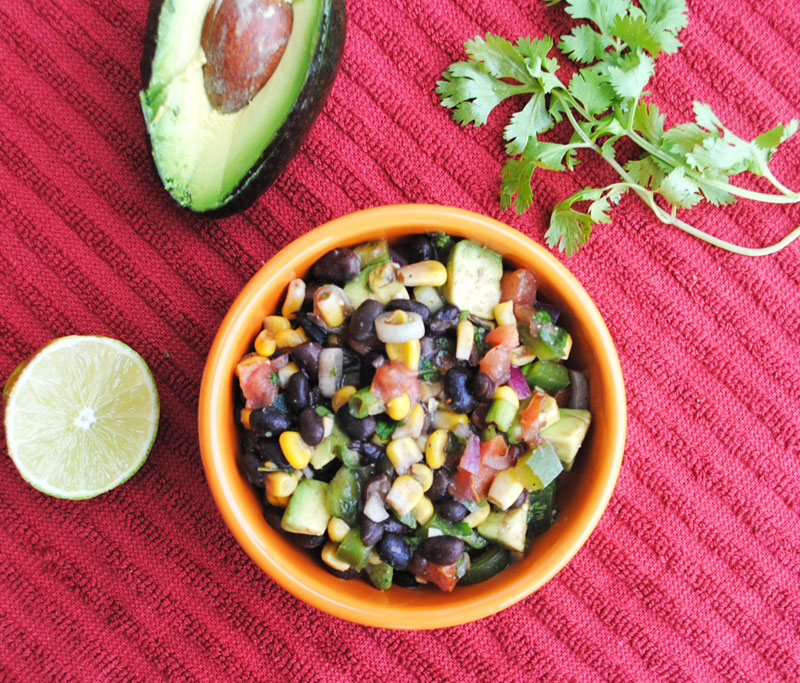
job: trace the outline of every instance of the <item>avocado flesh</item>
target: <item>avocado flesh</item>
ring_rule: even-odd
[[[165,187],[179,204],[200,212],[220,208],[257,163],[289,115],[303,88],[318,42],[324,7],[324,0],[296,0],[293,4],[293,28],[283,56],[271,77],[250,103],[235,113],[223,114],[212,107],[206,93],[203,76],[205,56],[200,44],[203,22],[212,1],[166,0],[161,8],[150,81],[146,90],[139,94],[156,166]]]
[[[591,424],[591,412],[584,410],[563,408],[560,412],[560,419],[539,432],[541,436],[552,444],[565,469],[570,470]]]

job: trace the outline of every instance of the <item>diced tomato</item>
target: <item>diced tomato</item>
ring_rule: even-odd
[[[533,306],[521,305],[516,305],[514,308],[514,312],[518,322],[523,324],[529,327],[531,319],[536,312],[536,310]]]
[[[403,361],[393,361],[384,364],[377,368],[371,387],[372,393],[385,402],[407,393],[413,405],[421,398],[421,390],[417,371],[409,368]]]
[[[486,343],[491,346],[501,346],[510,350],[520,345],[520,339],[518,330],[516,325],[503,325],[496,328],[487,334],[486,339]]]
[[[533,306],[536,299],[537,285],[537,281],[534,275],[530,271],[523,269],[518,269],[503,276],[501,282],[501,301],[513,300],[516,305]]]
[[[511,365],[510,358],[510,350],[502,346],[496,346],[489,350],[480,361],[480,372],[487,374],[493,379],[496,385],[504,384],[510,378],[510,369]]]
[[[434,584],[443,591],[450,592],[454,589],[458,581],[456,574],[457,563],[446,565],[439,565],[429,562],[426,566],[424,571],[420,577],[425,580]]]
[[[236,373],[239,379],[240,386],[245,399],[247,409],[254,409],[271,405],[277,396],[279,389],[274,380],[275,369],[271,361],[253,354],[242,359],[236,368]]]
[[[537,388],[532,394],[530,402],[526,408],[521,412],[519,421],[521,430],[521,438],[528,443],[539,440],[538,432],[540,425],[540,405],[543,399],[548,395]]]
[[[504,437],[501,435],[497,435],[490,440],[480,444],[481,464],[496,471],[500,471],[509,468],[513,463],[513,453],[510,453]]]
[[[473,474],[463,469],[458,469],[454,475],[448,490],[451,496],[464,500],[480,501],[486,497],[492,482],[497,471],[489,467],[482,464],[477,474]]]

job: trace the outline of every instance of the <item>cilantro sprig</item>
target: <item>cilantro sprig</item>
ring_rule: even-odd
[[[656,105],[643,100],[659,54],[676,52],[681,44],[676,36],[687,24],[685,0],[639,0],[638,7],[629,0],[566,0],[566,12],[578,20],[586,20],[560,39],[558,50],[580,67],[567,83],[558,75],[559,61],[550,55],[555,43],[548,35],[540,39],[522,38],[513,43],[492,33],[464,43],[469,60],[451,64],[436,87],[443,106],[453,110],[452,117],[462,125],[484,125],[494,108],[511,96],[527,96],[525,107],[512,115],[504,130],[508,158],[503,165],[500,194],[502,208],[513,206],[520,215],[533,203],[531,180],[537,168],[573,171],[580,161],[579,154],[584,149],[600,155],[618,174],[620,180],[602,188],[584,187],[554,206],[546,236],[548,245],[572,255],[587,242],[595,225],[611,222],[611,212],[626,192],[634,192],[660,220],[727,251],[753,256],[775,253],[800,236],[800,226],[774,245],[754,249],[727,242],[698,229],[677,216],[678,209],[689,209],[704,200],[716,205],[731,203],[739,198],[779,204],[800,202],[800,193],[790,190],[774,177],[768,164],[779,145],[798,130],[798,120],[779,124],[748,142],[725,127],[707,104],[694,101],[695,121],[666,128],[665,117]],[[731,176],[747,172],[766,178],[776,193],[755,192],[730,182]],[[547,142],[540,137],[566,119],[573,130],[568,142]],[[636,143],[642,154],[622,164],[617,159],[617,145],[623,138]],[[561,0],[544,0],[550,6]]]

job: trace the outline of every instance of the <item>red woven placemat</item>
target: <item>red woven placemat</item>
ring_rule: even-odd
[[[391,632],[348,624],[301,604],[263,575],[235,544],[214,507],[201,470],[196,435],[196,401],[205,355],[228,304],[253,272],[280,247],[322,221],[365,207],[396,202],[442,202],[492,215],[541,240],[553,201],[596,179],[600,167],[588,164],[575,175],[539,175],[534,208],[523,218],[499,210],[500,119],[479,130],[455,126],[433,93],[434,83],[468,38],[489,30],[506,36],[560,34],[569,26],[562,11],[533,1],[349,0],[350,23],[342,71],[310,138],[274,187],[246,214],[213,223],[174,208],[151,171],[137,98],[138,70],[147,8],[144,0],[20,0],[0,6],[0,378],[49,338],[70,333],[99,333],[121,338],[141,352],[155,373],[162,399],[160,435],[147,464],[129,483],[93,501],[74,503],[48,498],[25,485],[6,456],[0,460],[0,676],[23,681],[54,680],[518,681],[523,680],[797,680],[800,675],[800,569],[799,498],[800,408],[800,245],[759,261],[725,254],[658,224],[630,197],[569,266],[594,297],[618,345],[628,391],[629,429],[626,460],[610,507],[590,540],[563,572],[536,594],[500,614],[470,625],[434,632]],[[724,3],[692,2],[682,52],[659,60],[652,90],[671,124],[690,119],[692,98],[708,102],[742,135],[749,136],[800,113],[800,6],[795,2],[736,0]],[[800,221],[798,208],[738,206],[722,210],[697,209],[695,219],[727,239],[753,245],[775,241]],[[778,176],[799,187],[800,142],[792,139],[773,162]]]

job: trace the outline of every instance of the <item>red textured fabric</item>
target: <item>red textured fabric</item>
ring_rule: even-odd
[[[0,679],[33,680],[507,681],[796,680],[800,677],[800,461],[800,296],[800,243],[775,256],[755,260],[729,255],[657,223],[633,198],[627,198],[586,249],[566,262],[597,302],[617,343],[627,386],[630,416],[626,458],[613,500],[595,533],[566,569],[536,594],[496,616],[465,626],[434,632],[392,632],[353,625],[322,614],[293,598],[261,573],[234,542],[213,505],[198,458],[195,407],[205,355],[228,304],[254,271],[283,245],[321,222],[361,208],[395,202],[439,202],[474,210],[505,220],[541,242],[552,203],[607,172],[591,162],[574,174],[536,174],[534,207],[523,218],[500,210],[497,195],[502,154],[500,117],[481,129],[461,129],[438,104],[433,84],[470,37],[488,30],[509,37],[563,33],[570,25],[561,8],[517,0],[349,0],[350,22],[342,70],[313,132],[286,172],[250,211],[216,223],[174,207],[151,172],[137,96],[147,3],[143,0],[17,0],[0,5],[0,378],[45,341],[70,333],[98,333],[120,338],[139,350],[153,369],[163,399],[159,437],[147,463],[129,483],[92,501],[73,503],[49,498],[26,486],[3,451],[0,468]],[[737,132],[748,137],[800,113],[800,3],[776,0],[694,1],[680,53],[659,59],[652,89],[670,124],[690,119],[692,98],[708,101]],[[740,204],[724,209],[698,208],[691,217],[723,238],[755,246],[776,240],[800,222],[799,207]],[[776,175],[799,187],[800,139],[793,139],[774,161]]]

